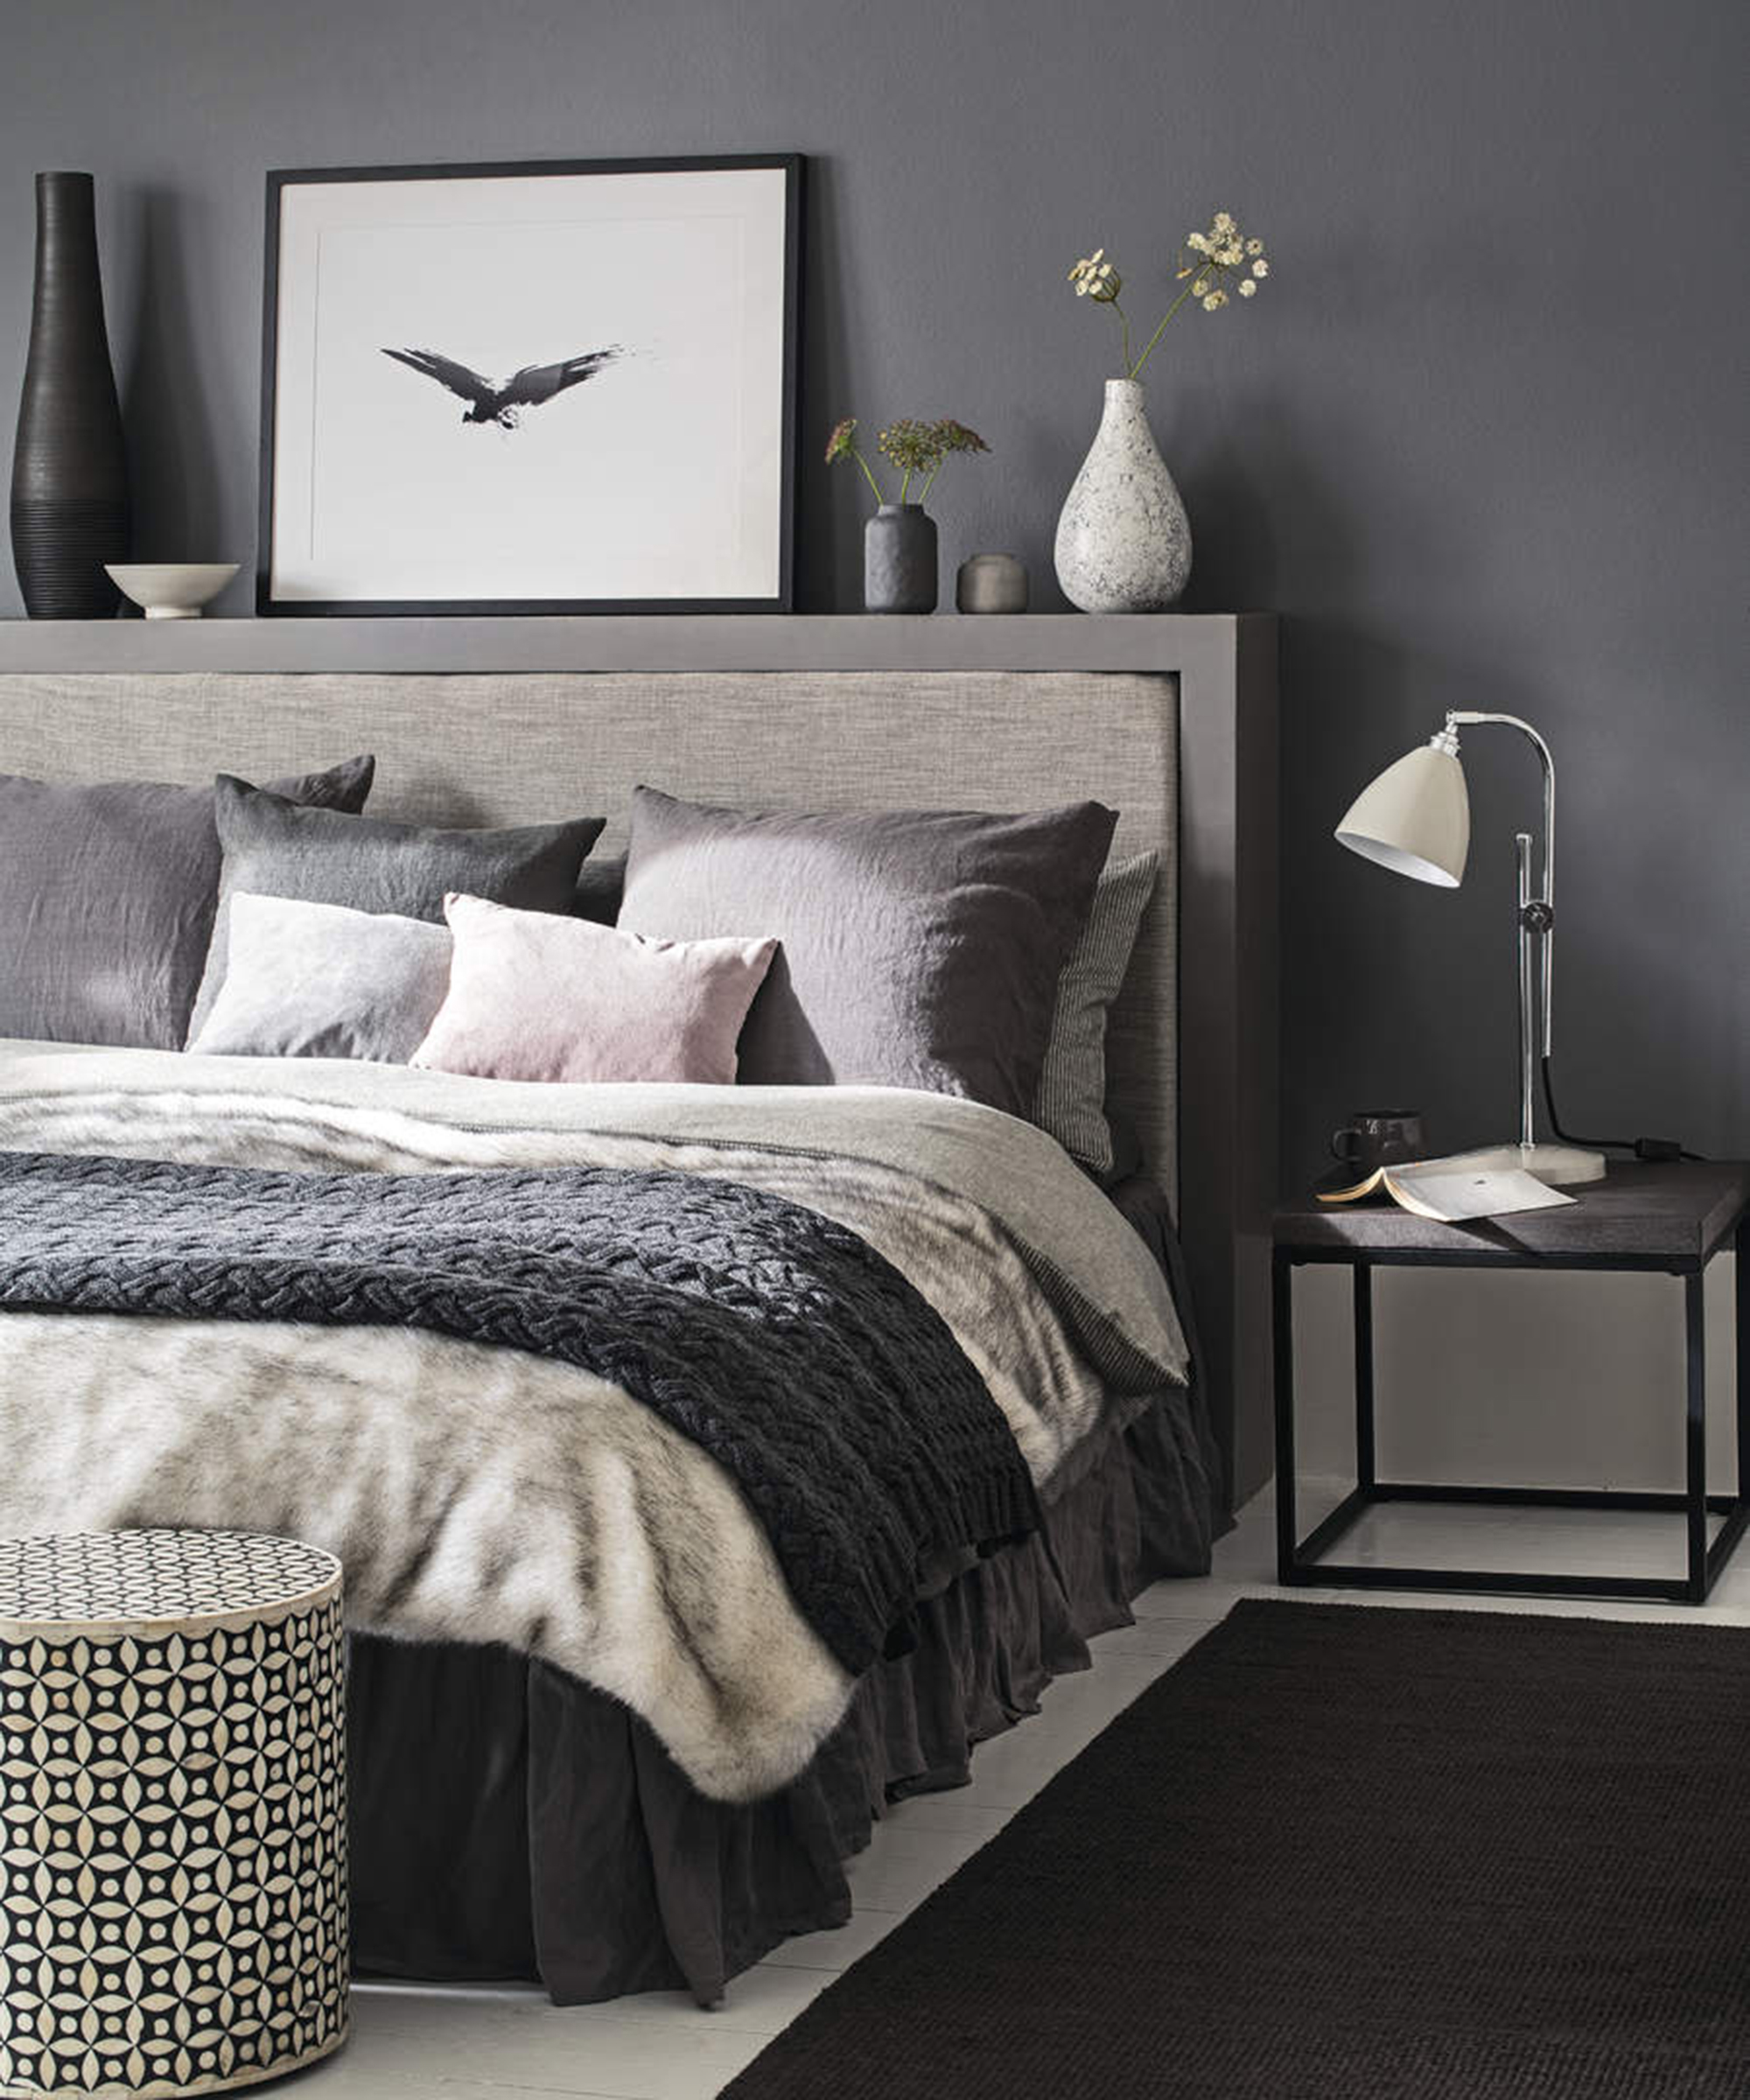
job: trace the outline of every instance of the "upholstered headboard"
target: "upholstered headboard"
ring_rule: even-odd
[[[748,806],[1024,809],[1090,797],[1120,810],[1117,850],[1160,850],[1163,867],[1116,1018],[1110,1060],[1114,1105],[1137,1126],[1152,1168],[1169,1190],[1176,1189],[1177,688],[1172,676],[1050,674],[864,672],[529,676],[205,676],[46,679],[14,696],[0,733],[0,769],[59,778],[203,779],[218,765],[258,778],[326,765],[358,749],[378,753],[373,815],[472,826],[601,813],[610,824],[595,858],[623,852],[632,788],[643,782],[683,796]]]
[[[598,857],[623,850],[631,789],[639,783],[743,806],[1040,808],[1092,797],[1120,811],[1116,851],[1160,850],[1161,875],[1115,1016],[1108,1058],[1112,1105],[1137,1128],[1152,1172],[1179,1201],[1213,1408],[1242,1489],[1268,1470],[1263,1373],[1265,1214],[1256,1154],[1274,1155],[1274,633],[1267,620],[1095,620],[481,622],[496,654],[482,668],[473,623],[235,623],[169,634],[121,622],[55,634],[10,624],[0,640],[0,769],[50,778],[201,780],[219,765],[257,778],[310,768],[368,749],[380,760],[372,813],[427,822],[480,825],[594,813],[610,819]],[[799,648],[842,665],[850,629],[869,634],[874,668],[791,668]],[[1240,639],[1250,630],[1255,694],[1242,707]],[[1228,1418],[1242,1384],[1256,1388],[1238,1439]],[[749,654],[767,649],[780,668],[753,668]],[[543,654],[564,629],[564,658],[550,666]],[[1040,668],[999,661],[1011,645]],[[405,627],[422,637],[410,650],[390,631]],[[1242,1310],[1240,1269],[1256,1271]]]

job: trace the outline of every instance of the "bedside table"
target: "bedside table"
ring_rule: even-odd
[[[1273,1298],[1278,1580],[1289,1584],[1704,1601],[1750,1521],[1750,1166],[1741,1164],[1612,1165],[1606,1180],[1584,1186],[1573,1205],[1457,1226],[1426,1221],[1396,1206],[1323,1206],[1312,1199],[1278,1210],[1273,1225]],[[1684,1279],[1686,1339],[1686,1485],[1682,1493],[1523,1488],[1380,1480],[1376,1470],[1372,1278],[1375,1269],[1396,1266],[1656,1271]],[[1396,1567],[1322,1559],[1368,1508],[1388,1502],[1670,1512],[1683,1516],[1687,1550],[1685,1575],[1668,1578]],[[1298,1536],[1292,1278],[1298,1265],[1345,1264],[1353,1271],[1356,1488],[1304,1538]],[[1735,1243],[1737,1494],[1707,1494],[1703,1276],[1712,1258]],[[1726,1519],[1710,1546],[1707,1535],[1710,1512]]]

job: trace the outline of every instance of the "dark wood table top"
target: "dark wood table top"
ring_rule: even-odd
[[[1275,1245],[1294,1252],[1437,1259],[1487,1264],[1628,1265],[1696,1267],[1724,1242],[1750,1205],[1750,1166],[1741,1162],[1652,1164],[1613,1162],[1604,1180],[1567,1190],[1577,1200],[1571,1205],[1458,1225],[1422,1219],[1382,1196],[1349,1206],[1326,1206],[1309,1195],[1284,1204],[1274,1215]]]

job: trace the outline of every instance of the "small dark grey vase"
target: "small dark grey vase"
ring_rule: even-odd
[[[36,177],[37,238],[32,330],[16,438],[10,496],[11,542],[21,592],[31,618],[68,619],[112,617],[119,595],[103,564],[128,559],[130,512],[126,449],[106,332],[95,230],[94,180],[88,172],[47,172]]]
[[[935,523],[918,504],[883,504],[865,525],[864,599],[866,612],[885,613],[928,613],[934,611],[938,599],[938,546]]]

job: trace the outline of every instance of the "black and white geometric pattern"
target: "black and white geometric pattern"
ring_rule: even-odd
[[[0,1620],[138,1622],[142,1631],[158,1620],[267,1610],[307,1598],[335,1580],[340,1566],[332,1556],[299,1541],[242,1532],[151,1530],[0,1539]]]
[[[156,1531],[0,1543],[0,2096],[178,2094],[244,2086],[327,2054],[345,2038],[349,2008],[341,1570],[332,1558],[298,1543],[242,1534]]]

